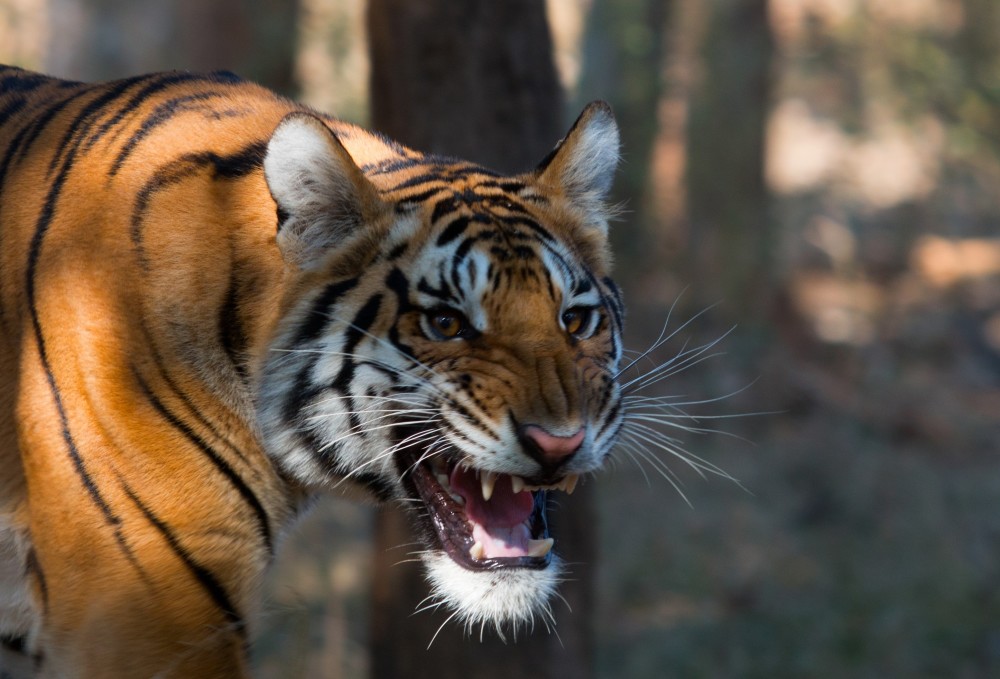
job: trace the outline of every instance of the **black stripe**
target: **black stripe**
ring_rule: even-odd
[[[595,439],[601,438],[609,427],[613,425],[621,409],[622,402],[620,398],[614,403],[611,409],[606,415],[604,424],[595,435]]]
[[[442,247],[456,239],[464,233],[472,220],[467,216],[461,216],[452,221],[441,233],[436,241],[436,246]]]
[[[388,254],[386,259],[389,261],[393,261],[403,255],[409,246],[409,241],[404,241],[398,245],[393,248]]]
[[[350,393],[349,388],[354,376],[356,364],[351,356],[360,341],[367,333],[377,318],[381,306],[382,294],[378,293],[368,299],[355,316],[350,325],[345,331],[345,338],[342,350],[345,356],[337,375],[332,382],[332,386],[345,394]]]
[[[25,107],[26,101],[23,97],[18,97],[16,98],[12,98],[4,107],[0,108],[0,126],[4,125],[7,121],[9,119]]]
[[[145,517],[163,537],[173,552],[185,565],[202,588],[220,610],[227,621],[244,641],[246,634],[245,622],[231,601],[224,587],[210,570],[198,563],[184,547],[168,524],[161,519],[143,502],[126,482],[121,480],[124,491],[140,510]]]
[[[116,113],[102,125],[98,130],[87,142],[85,148],[90,149],[115,125],[144,104],[147,100],[169,88],[179,84],[192,82],[217,84],[232,82],[232,74],[216,73],[205,75],[180,72],[169,72],[139,77],[140,79],[152,81],[134,95],[130,100],[116,109]]]
[[[319,359],[318,354],[313,354],[306,360],[297,374],[293,388],[287,393],[287,397],[282,407],[282,418],[290,423],[300,424],[299,419],[300,413],[308,402],[323,390],[312,384],[311,375]]]
[[[442,219],[446,215],[458,209],[459,205],[452,194],[438,201],[434,206],[431,217],[431,222],[435,224]]]
[[[417,285],[418,291],[446,302],[458,304],[461,301],[444,282],[441,288],[435,288],[431,286],[425,278],[421,278]]]
[[[28,551],[25,564],[25,574],[34,576],[41,596],[42,610],[43,614],[46,614],[48,609],[48,585],[46,577],[38,560],[37,554],[33,546]]]
[[[401,158],[397,159],[387,159],[374,163],[370,163],[360,166],[361,171],[366,175],[373,176],[383,174],[388,174],[412,167],[419,164],[420,160],[411,158]],[[342,136],[338,135],[338,140]]]
[[[158,192],[175,185],[206,167],[213,167],[213,178],[236,179],[252,172],[261,167],[266,150],[266,142],[258,141],[252,143],[228,156],[222,156],[210,151],[185,154],[157,168],[153,175],[138,192],[133,207],[130,234],[142,267],[147,270],[148,264],[144,252],[142,232],[146,213],[153,196]]]
[[[269,555],[273,554],[272,534],[267,513],[254,492],[229,464],[226,460],[219,456],[210,445],[166,407],[155,395],[133,366],[133,374],[144,394],[156,411],[172,426],[179,431],[207,457],[219,472],[224,476],[243,498],[253,511],[259,527],[259,533]]]
[[[496,219],[504,225],[513,226],[522,226],[526,227],[547,242],[555,242],[556,238],[546,229],[533,219],[525,216],[508,216],[506,217],[499,217]]]
[[[484,232],[472,237],[467,238],[459,245],[454,254],[454,259],[464,259],[475,243],[481,240],[492,240],[495,234],[492,232]]]
[[[17,70],[14,75],[6,76],[0,79],[0,94],[9,94],[15,92],[23,93],[32,91],[51,80],[49,77],[37,74],[30,74],[27,72]]]
[[[440,169],[436,167],[432,167],[428,172],[410,178],[388,188],[385,192],[394,192],[432,182],[438,182],[447,183],[447,181],[441,174]]]
[[[132,134],[119,152],[108,173],[109,177],[114,177],[131,154],[137,145],[155,130],[169,121],[177,114],[191,110],[190,103],[204,101],[208,99],[222,97],[221,93],[213,91],[208,91],[174,98],[158,106],[142,123]]]
[[[199,162],[204,162],[213,166],[216,178],[229,179],[237,179],[256,171],[262,167],[267,148],[267,141],[259,140],[230,155],[220,156],[210,151],[199,155]]]
[[[144,572],[136,560],[121,531],[121,520],[103,497],[89,471],[70,431],[68,419],[62,397],[53,372],[38,312],[36,294],[36,271],[43,241],[54,216],[55,208],[78,148],[76,144],[68,150],[66,159],[51,186],[37,221],[35,231],[30,242],[26,270],[26,284],[25,288],[29,313],[42,367],[56,406],[62,436],[74,470],[91,499],[102,515],[106,523],[112,527],[115,540],[129,562],[144,576]]]
[[[33,113],[32,118],[12,139],[5,152],[4,157],[0,164],[0,190],[4,184],[8,170],[16,155],[22,159],[39,135],[59,112],[70,102],[85,92],[76,92],[47,105],[40,116],[37,112]]]
[[[449,190],[444,186],[436,186],[423,191],[408,195],[400,196],[395,196],[394,199],[398,202],[397,207],[397,211],[405,211],[411,209],[415,205],[423,202],[436,195]]]
[[[408,312],[413,308],[409,298],[409,281],[399,268],[393,268],[388,275],[386,281],[386,287],[395,294],[397,306],[396,317]],[[388,333],[388,341],[404,356],[413,358],[412,347],[401,341],[397,322],[390,326]]]
[[[159,168],[137,193],[133,206],[130,229],[130,235],[140,266],[144,270],[148,270],[149,263],[145,255],[144,241],[142,233],[146,212],[153,196],[160,191],[180,183],[184,179],[197,173],[198,169],[196,165],[171,163],[167,166]]]
[[[248,377],[246,363],[246,350],[248,339],[244,331],[239,313],[239,305],[238,292],[240,285],[240,279],[236,264],[231,265],[227,292],[218,314],[219,335],[222,346],[230,361],[241,378],[245,382]]]
[[[176,399],[184,405],[188,413],[196,419],[199,424],[210,432],[216,440],[220,441],[246,464],[252,464],[242,450],[219,431],[202,413],[200,408],[195,406],[190,398],[174,381],[170,375],[148,328],[143,323],[143,331],[145,335],[147,344],[152,354],[153,361],[160,377]]]
[[[64,97],[53,102],[44,101],[43,110],[40,114],[36,113],[30,129],[23,132],[27,135],[17,149],[18,153],[18,161],[22,160],[29,154],[34,143],[55,116],[76,100],[91,92],[87,89],[81,89],[75,92],[71,92]],[[57,152],[62,148],[54,147]]]
[[[79,148],[79,143],[72,145],[70,144],[80,129],[86,123],[85,129],[80,133],[80,138],[84,138],[94,123],[90,120],[112,102],[124,95],[125,91],[135,84],[144,80],[147,76],[139,76],[117,82],[90,101],[79,111],[66,130],[60,143],[55,147],[56,151],[52,158],[48,171],[49,176],[54,172],[60,161],[64,158],[63,153],[64,149],[73,149],[73,157]],[[85,94],[102,91],[100,90],[87,89],[80,93]],[[68,167],[71,163],[67,155],[63,166]]]

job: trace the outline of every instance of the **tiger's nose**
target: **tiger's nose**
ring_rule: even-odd
[[[519,434],[522,444],[530,456],[545,467],[551,469],[565,461],[579,450],[583,442],[585,433],[583,426],[575,433],[566,437],[552,435],[541,427],[536,425],[525,425],[520,428]]]

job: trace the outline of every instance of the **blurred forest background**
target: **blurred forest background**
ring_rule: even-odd
[[[679,353],[678,372],[655,386],[701,419],[687,424],[715,432],[675,432],[685,448],[740,481],[735,483],[657,451],[676,477],[663,479],[649,463],[634,466],[627,456],[587,484],[596,501],[591,657],[597,677],[1000,677],[1000,4],[995,0],[549,0],[546,9],[568,126],[584,102],[601,97],[613,104],[625,139],[616,197],[625,209],[612,234],[629,310],[629,347],[640,351],[655,342],[669,316],[670,340],[653,353],[661,362]],[[0,60],[74,79],[103,79],[168,68],[228,68],[340,116],[368,125],[370,65],[363,0],[176,0],[142,3],[125,0],[0,0]],[[309,517],[289,540],[273,574],[257,660],[260,677],[366,677],[373,671],[369,653],[373,510],[333,499]],[[722,339],[702,354],[682,353]],[[420,119],[419,100],[407,114]]]

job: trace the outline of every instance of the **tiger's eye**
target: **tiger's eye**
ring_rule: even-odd
[[[586,322],[589,317],[590,310],[584,308],[576,307],[567,310],[562,315],[562,322],[566,332],[572,335],[576,335],[585,329]]]
[[[431,313],[428,317],[431,327],[435,333],[442,338],[447,339],[458,337],[466,326],[465,320],[459,312],[448,310],[439,310]]]

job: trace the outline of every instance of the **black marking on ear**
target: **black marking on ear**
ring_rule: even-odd
[[[21,655],[25,655],[27,651],[27,635],[17,635],[9,633],[4,633],[0,635],[0,645],[14,653]],[[3,673],[0,677],[9,677],[11,676]]]
[[[158,531],[173,552],[178,557],[205,592],[222,613],[228,624],[246,644],[246,627],[242,616],[232,602],[225,588],[210,570],[198,563],[189,551],[183,546],[171,527],[153,512],[151,508],[142,501],[123,478],[121,482],[123,490],[153,527]]]

